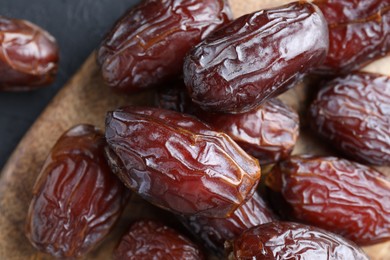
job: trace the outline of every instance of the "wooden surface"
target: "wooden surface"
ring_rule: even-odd
[[[103,129],[106,111],[115,109],[116,107],[128,104],[148,104],[151,99],[151,92],[130,96],[123,96],[112,93],[103,84],[98,70],[96,66],[93,53],[74,77],[68,82],[36,121],[19,144],[1,173],[0,182],[0,259],[50,259],[50,257],[36,251],[29,243],[24,234],[24,222],[31,197],[32,187],[43,163],[51,147],[64,131],[76,124],[83,123],[88,123],[96,125]],[[128,226],[132,220],[142,217],[158,218],[164,214],[161,210],[155,209],[137,197],[133,195],[124,215],[109,237],[105,239],[98,249],[88,255],[86,259],[110,259],[112,250],[120,235]],[[249,0],[245,1],[231,0],[231,6],[236,17],[261,8],[275,6],[290,1],[286,0]],[[310,88],[306,85],[302,84],[284,94],[280,98],[304,115]],[[293,153],[329,154],[329,152],[319,141],[303,131]],[[364,248],[373,260],[390,260],[390,242]],[[366,70],[390,74],[390,57],[369,66]],[[382,171],[389,173],[389,168],[381,168]]]

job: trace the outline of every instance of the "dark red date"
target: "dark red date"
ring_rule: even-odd
[[[127,201],[128,193],[126,188],[111,171],[106,161],[104,154],[105,143],[103,134],[94,127],[89,125],[79,125],[72,128],[61,136],[51,151],[35,184],[33,191],[33,198],[29,208],[26,224],[26,235],[35,248],[59,258],[73,258],[83,256],[105,237],[111,229],[120,215]]]
[[[329,24],[329,52],[324,64],[320,66],[317,72],[324,74],[345,74],[362,67],[368,63],[385,55],[390,52],[390,1],[386,0],[367,0],[363,1],[359,0],[324,1],[320,0],[316,2],[322,11]]]
[[[329,24],[346,23],[350,21],[358,20],[373,15],[377,14],[379,11],[387,6],[390,6],[390,0],[316,0],[312,2],[319,7]]]
[[[329,232],[313,227],[291,222],[272,222],[248,229],[239,238],[234,241],[233,245],[234,251],[230,254],[230,259],[234,260],[265,259],[333,259],[344,259],[365,260],[369,259],[365,253],[353,243],[341,237]]]
[[[230,20],[232,16],[227,1],[223,0],[166,0],[162,1],[150,0],[145,0],[128,11],[107,36],[98,51],[98,62],[101,66],[102,74],[105,81],[113,89],[132,92],[150,87],[175,77],[181,73],[185,54],[195,45],[205,38],[209,33],[218,28]]]
[[[165,259],[176,260],[189,259],[187,260],[204,259],[203,255],[198,247],[188,239],[181,235],[171,228],[159,223],[148,220],[143,220],[134,223],[126,234],[122,237],[120,242],[114,252],[114,259],[118,260],[135,259]]]
[[[21,91],[32,90],[48,84],[52,83],[57,72],[59,57],[59,51],[55,39],[47,32],[35,25],[25,20],[12,19],[0,16],[0,90],[15,91]]]
[[[260,177],[260,167],[257,160],[247,154],[230,138],[225,133],[212,131],[208,126],[193,117],[172,111],[154,108],[126,107],[108,113],[106,120],[106,139],[110,148],[107,154],[113,170],[126,185],[153,204],[180,214],[196,214],[215,217],[225,217],[232,213],[236,208],[250,198],[254,192]]]
[[[299,134],[299,118],[297,113],[277,99],[271,98],[253,110],[241,114],[203,113],[198,116],[203,120],[219,131],[224,132],[230,136],[235,141],[249,154],[259,159],[260,165],[271,164],[283,159],[288,158],[292,151],[297,141]]]
[[[383,241],[390,240],[390,180],[376,170],[360,164],[343,159],[332,157],[294,157],[277,165],[267,177],[267,184],[272,190],[280,192],[287,203],[292,207],[293,217],[303,222],[317,226],[339,234],[361,245],[377,243]]]
[[[227,218],[213,218],[198,216],[192,216],[182,219],[184,223],[188,228],[188,229],[202,239],[207,246],[215,251],[219,251],[223,249],[225,241],[232,240],[239,236],[243,232],[249,228],[275,220],[275,216],[273,214],[268,208],[264,200],[256,193],[255,193],[252,198],[238,208]]]
[[[313,129],[326,138],[330,140],[333,145],[338,148],[353,159],[372,164],[383,165],[390,165],[390,77],[366,73],[355,73],[345,77],[339,78],[329,82],[318,94],[317,97],[310,107],[311,121]]]
[[[196,104],[192,103],[185,89],[180,87],[168,88],[159,90],[156,94],[155,103],[158,107],[178,111],[180,112],[193,114],[217,130],[227,134],[248,153],[258,159],[261,165],[272,164],[282,159],[286,159],[291,153],[299,136],[299,118],[297,113],[277,99],[271,98],[256,108],[248,112],[237,114],[214,113],[202,111]]]
[[[234,113],[241,113],[253,109],[268,98],[281,93],[293,86],[306,72],[322,63],[326,56],[328,48],[328,33],[327,24],[321,12],[314,5],[304,2],[298,2],[273,9],[259,11],[241,17],[212,34],[199,44],[186,56],[184,66],[184,80],[193,101],[206,110]]]

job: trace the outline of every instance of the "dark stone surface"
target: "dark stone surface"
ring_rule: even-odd
[[[98,46],[102,38],[120,16],[130,7],[140,0],[0,0],[0,15],[28,20],[42,27],[48,31],[56,38],[60,48],[60,66],[56,81],[50,86],[33,92],[15,93],[0,92],[0,169],[1,169],[22,137],[59,89],[67,82],[93,50]]]

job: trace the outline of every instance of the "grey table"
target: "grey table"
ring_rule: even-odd
[[[55,82],[50,86],[33,92],[15,93],[0,92],[0,169],[1,169],[22,137],[56,93],[77,70],[88,56],[99,44],[102,38],[115,22],[127,9],[136,4],[140,0],[0,0],[0,15],[28,20],[46,29],[57,39],[60,49],[60,61],[59,72]]]

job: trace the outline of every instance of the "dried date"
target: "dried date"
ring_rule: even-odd
[[[368,63],[385,55],[390,52],[390,1],[386,0],[369,0],[362,1],[358,0],[326,1],[318,0],[317,4],[322,11],[329,24],[329,52],[324,64],[320,66],[316,72],[323,74],[345,74],[362,67]]]
[[[239,18],[212,34],[199,44],[186,56],[183,69],[185,83],[194,102],[206,110],[234,113],[241,113],[253,109],[268,98],[284,92],[295,84],[305,73],[321,64],[326,56],[328,48],[328,33],[327,24],[322,14],[316,6],[306,2],[297,2],[273,9],[259,11]]]
[[[329,24],[346,23],[350,21],[358,20],[370,16],[377,14],[380,10],[390,5],[390,0],[316,0],[312,2],[318,6],[321,10],[324,16]]]
[[[34,186],[33,193],[33,198],[30,205],[26,222],[26,235],[35,248],[59,258],[71,258],[83,256],[105,237],[111,229],[120,215],[127,201],[128,190],[111,171],[105,159],[104,152],[105,143],[103,134],[91,125],[79,125],[72,128],[62,135],[53,148],[50,153]]]
[[[312,128],[325,138],[329,139],[334,146],[338,148],[353,159],[372,164],[383,165],[390,165],[390,77],[366,73],[355,73],[344,77],[337,78],[327,84],[318,94],[310,109]]]
[[[280,192],[285,201],[291,206],[294,218],[309,224],[317,226],[341,235],[361,245],[365,245],[390,240],[390,180],[378,171],[363,165],[343,159],[332,157],[293,157],[288,160],[277,164],[267,178],[266,185],[276,192]]]
[[[266,101],[256,108],[248,112],[239,114],[205,113],[203,112],[199,117],[216,129],[227,134],[249,154],[259,159],[260,165],[271,164],[289,157],[297,141],[299,134],[299,118],[297,113],[277,99],[271,98]]]
[[[160,223],[149,220],[142,220],[132,224],[130,230],[122,237],[120,242],[114,252],[114,259],[118,260],[131,259],[165,259],[176,260],[186,259],[190,260],[197,259],[204,259],[203,255],[198,247],[188,239],[181,235],[171,228]]]
[[[187,113],[193,114],[217,130],[227,134],[249,154],[257,158],[261,165],[271,164],[286,158],[291,154],[299,135],[299,118],[297,113],[277,99],[271,98],[256,108],[248,112],[237,114],[215,113],[202,111],[196,104],[192,103],[185,89],[180,87],[160,89],[155,96],[155,103],[158,107],[177,111]]]
[[[225,241],[232,240],[239,236],[243,232],[249,228],[275,220],[275,216],[273,214],[268,208],[264,200],[256,193],[255,193],[252,198],[238,208],[227,218],[213,218],[198,216],[191,216],[186,218],[182,218],[182,221],[188,229],[202,239],[207,246],[217,252],[223,249]]]
[[[132,92],[151,87],[176,76],[181,73],[185,54],[211,32],[229,21],[232,17],[230,8],[226,0],[166,0],[162,1],[150,0],[145,0],[128,11],[122,19],[118,21],[116,25],[106,37],[98,51],[98,62],[101,66],[102,75],[106,83],[113,89]]]
[[[57,71],[59,56],[59,51],[54,37],[36,25],[24,20],[14,19],[0,16],[0,90],[15,91],[23,91],[35,89],[53,82]]]
[[[128,187],[140,194],[143,198],[156,205],[180,214],[197,214],[205,216],[224,217],[230,214],[240,205],[252,196],[260,177],[260,167],[257,160],[247,154],[230,138],[224,133],[213,131],[206,125],[193,117],[172,111],[154,108],[138,107],[126,107],[108,113],[106,120],[106,139],[109,145],[107,156],[114,171],[124,183]]]
[[[299,259],[303,260],[320,259],[344,259],[365,260],[369,259],[365,253],[353,243],[341,237],[329,232],[313,227],[291,222],[270,222],[250,229],[244,232],[239,238],[234,241],[233,246],[234,251],[230,254],[230,259],[244,260],[247,259],[276,259],[280,260],[287,259]]]

